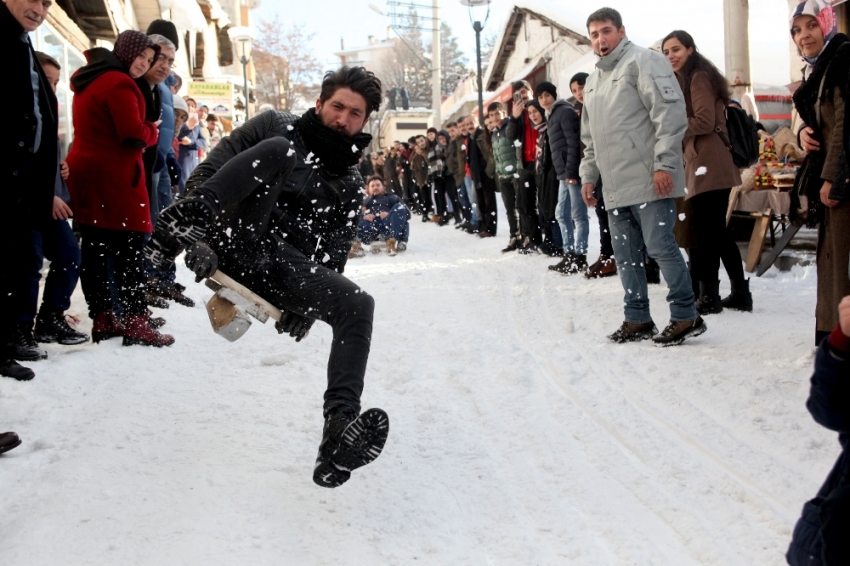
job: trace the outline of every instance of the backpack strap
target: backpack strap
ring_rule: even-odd
[[[730,139],[722,131],[718,125],[715,125],[714,130],[720,137],[727,149],[731,152],[733,148]],[[724,102],[724,117],[726,120],[727,126],[728,128],[728,105]]]

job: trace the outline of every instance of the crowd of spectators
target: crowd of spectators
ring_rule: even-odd
[[[615,342],[647,340],[671,346],[707,331],[702,316],[732,309],[750,312],[754,306],[737,247],[725,221],[731,189],[742,181],[729,150],[731,136],[724,109],[735,104],[724,76],[698,51],[691,34],[677,29],[662,40],[660,54],[630,43],[618,11],[605,7],[588,17],[588,34],[599,61],[593,74],[578,73],[568,81],[572,101],[560,97],[554,83],[514,82],[510,106],[495,101],[487,106],[483,127],[472,114],[373,152],[358,165],[366,187],[349,257],[362,257],[365,245],[393,256],[408,249],[411,216],[480,238],[498,236],[496,193],[500,193],[507,220],[505,253],[544,254],[559,259],[548,270],[594,279],[619,275],[624,291],[624,322],[609,338]],[[88,307],[94,343],[119,336],[125,345],[167,346],[175,339],[159,331],[166,321],[153,315],[150,306],[168,307],[167,299],[192,307],[172,269],[158,270],[144,260],[143,249],[162,210],[183,196],[191,173],[225,134],[222,122],[193,99],[177,96],[182,80],[172,72],[180,38],[173,23],[154,21],[147,32],[122,31],[111,50],[99,47],[86,51],[87,64],[72,75],[75,138],[66,160],[60,158],[55,91],[62,65],[47,54],[35,52],[27,36],[43,21],[50,3],[4,0],[0,13],[4,41],[14,61],[12,136],[4,148],[4,187],[17,196],[0,213],[0,238],[21,244],[2,247],[2,264],[11,271],[0,290],[0,374],[22,381],[33,379],[34,371],[17,363],[47,358],[39,343],[81,344],[89,339],[65,313],[79,281]],[[797,178],[793,211],[818,230],[816,342],[819,348],[809,407],[818,422],[839,432],[846,451],[848,428],[847,358],[850,351],[850,257],[846,112],[850,40],[838,32],[832,6],[822,0],[805,0],[791,13],[791,36],[806,64],[803,83],[793,99],[804,125],[798,138],[807,155]],[[790,564],[845,563],[848,549],[835,541],[847,531],[850,504],[848,456],[842,455],[817,498],[807,503],[788,554]],[[651,318],[647,284],[660,282],[661,273],[668,287],[671,319],[660,333]],[[593,208],[599,225],[600,256],[588,263],[589,207]],[[718,276],[721,261],[731,281],[731,294],[721,300]],[[0,453],[21,443],[13,432],[0,435]],[[39,284],[44,258],[51,262],[39,308]],[[393,107],[397,95],[407,108],[406,90],[394,87],[388,92]]]

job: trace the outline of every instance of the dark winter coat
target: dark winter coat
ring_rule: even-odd
[[[450,173],[454,179],[455,186],[459,187],[464,184],[465,174],[465,155],[464,150],[460,147],[463,143],[463,137],[459,137],[450,141],[447,151],[446,159],[446,163]]]
[[[557,180],[579,179],[579,167],[582,155],[580,133],[580,120],[577,112],[566,100],[558,99],[547,112],[548,134],[549,143]]]
[[[71,173],[67,183],[74,203],[75,222],[101,228],[151,233],[152,229],[149,200],[142,154],[144,150],[156,144],[158,133],[155,123],[145,120],[145,102],[143,94],[113,53],[103,48],[95,48],[85,53],[89,63],[77,71],[71,79],[71,87],[74,92],[73,107],[75,138],[67,160]]]
[[[300,117],[279,111],[268,111],[254,117],[221,141],[195,170],[187,185],[187,191],[197,187],[209,178],[234,156],[270,138],[283,137],[291,142],[298,158],[294,171],[286,181],[273,214],[272,229],[284,236],[284,240],[309,257],[314,256],[321,265],[343,273],[351,241],[355,238],[356,221],[361,208],[364,182],[356,166],[351,166],[344,175],[334,175],[321,165],[307,159],[311,151],[306,145],[299,131]]]
[[[147,81],[142,77],[135,81],[145,101],[145,120],[149,122],[155,122],[161,119],[163,112],[163,108],[161,94],[156,85],[152,89]],[[149,200],[154,201],[151,194],[157,190],[153,185],[153,174],[156,169],[159,153],[159,142],[157,145],[152,147],[146,148],[143,153],[143,162],[145,171],[146,185],[148,190]]]
[[[536,186],[538,190],[538,199],[539,211],[546,221],[555,220],[555,212],[557,204],[559,188],[552,161],[552,157],[547,134],[548,128],[545,122],[534,127],[538,130],[536,169]]]
[[[488,134],[485,130],[479,127],[474,134],[474,141],[470,140],[468,136],[466,137],[468,150],[468,162],[470,169],[471,175],[476,187],[480,187],[484,179],[485,175],[491,179],[495,178],[495,163],[492,152],[487,144],[485,140]]]
[[[425,187],[428,182],[427,176],[428,174],[428,166],[426,157],[414,151],[413,155],[411,157],[411,167],[415,184],[419,187]]]
[[[398,204],[402,202],[400,198],[396,195],[388,194],[387,193],[377,196],[370,196],[365,199],[363,203],[364,214],[372,214],[377,216],[384,212],[388,213]]]
[[[7,61],[6,80],[4,87],[4,134],[0,143],[0,176],[3,195],[3,205],[0,209],[0,226],[7,229],[16,226],[34,227],[50,221],[54,190],[54,175],[57,165],[56,142],[58,135],[58,111],[56,98],[23,28],[9,11],[5,3],[0,3],[0,41]],[[36,101],[41,115],[41,143],[36,151],[35,144],[37,122],[34,112]],[[37,72],[39,86],[37,102],[32,85],[31,72],[33,68]]]
[[[430,143],[428,153],[428,180],[441,179],[449,173],[446,163],[447,152],[448,148],[437,141]],[[443,130],[438,133],[447,139],[451,139],[446,131]]]
[[[801,518],[797,522],[786,557],[790,566],[837,566],[850,564],[850,487],[850,369],[849,352],[835,349],[832,336],[822,341],[816,356],[814,373],[811,379],[811,389],[807,406],[815,421],[825,427],[838,433],[842,451],[817,496],[804,505]]]
[[[491,133],[491,140],[496,171],[497,176],[504,178],[513,178],[518,172],[520,165],[518,150],[513,141],[508,138],[506,133],[510,120],[506,117],[496,130]]]
[[[382,175],[387,192],[391,194],[400,194],[399,182],[398,181],[397,161],[395,157],[386,156],[383,168]]]

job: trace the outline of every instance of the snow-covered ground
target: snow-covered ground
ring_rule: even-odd
[[[321,324],[300,344],[258,323],[233,345],[212,333],[202,303],[212,292],[192,282],[188,292],[199,306],[161,311],[178,342],[166,349],[123,348],[118,340],[75,347],[48,346],[50,359],[33,365],[39,375],[29,384],[0,378],[0,430],[17,430],[25,443],[0,458],[0,564],[387,564],[780,565],[802,503],[815,494],[839,450],[835,435],[815,425],[804,408],[813,357],[814,267],[752,279],[756,311],[708,316],[708,333],[677,348],[659,349],[648,343],[612,345],[604,337],[620,324],[622,291],[617,278],[594,281],[548,273],[549,258],[500,254],[507,237],[484,240],[417,221],[413,223],[410,250],[394,259],[381,255],[350,261],[347,274],[376,298],[377,310],[363,406],[385,408],[391,417],[390,437],[382,456],[335,491],[315,486],[311,474],[322,427],[321,408],[331,331]],[[660,327],[668,320],[665,286],[651,289],[654,318]],[[72,313],[84,313],[82,298],[76,295]],[[592,232],[591,260],[596,258],[598,237]],[[180,281],[192,281],[181,264]]]

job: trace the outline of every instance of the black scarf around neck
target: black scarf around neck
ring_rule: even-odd
[[[341,175],[346,173],[350,167],[357,165],[363,154],[363,150],[371,143],[372,135],[361,133],[354,136],[347,136],[324,125],[316,114],[315,108],[311,108],[303,114],[299,122],[299,130],[307,148],[318,158],[318,164],[326,169],[334,175]]]

